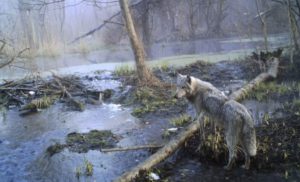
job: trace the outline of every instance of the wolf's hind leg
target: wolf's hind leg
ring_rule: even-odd
[[[248,170],[250,167],[250,156],[246,147],[246,144],[243,142],[245,142],[243,139],[241,146],[242,144],[242,148],[245,158],[245,163],[246,164],[242,165],[242,169],[243,168]]]
[[[256,129],[247,127],[244,129],[244,133],[242,137],[242,146],[244,151],[245,157],[245,165],[241,167],[248,169],[250,168],[250,156],[255,156],[256,154],[257,149],[256,146],[256,137],[255,130]]]
[[[229,152],[229,156],[228,163],[224,168],[224,169],[229,170],[231,170],[235,162],[236,156],[237,150],[236,152],[237,146],[237,136],[236,131],[233,131],[233,129],[229,129],[229,130],[226,134],[226,141]]]

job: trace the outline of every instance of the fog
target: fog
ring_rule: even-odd
[[[237,0],[233,1],[225,0],[137,0],[130,2],[136,28],[145,48],[148,60],[159,59],[164,57],[184,55],[219,54],[229,53],[236,51],[247,53],[265,48],[263,36],[268,37],[268,45],[271,49],[282,46],[287,46],[290,42],[287,7],[280,3],[269,0],[263,1],[257,0]],[[133,60],[133,56],[121,15],[118,1],[108,0],[1,0],[0,13],[0,39],[3,43],[2,55],[6,55],[0,60],[5,61],[22,49],[30,48],[21,55],[26,59],[36,59],[34,65],[37,70],[45,70],[53,68],[105,62],[121,62]],[[47,66],[42,62],[48,62],[50,58],[55,65]],[[266,22],[263,28],[260,17]],[[77,55],[84,55],[83,59]],[[33,67],[32,64],[25,68]]]

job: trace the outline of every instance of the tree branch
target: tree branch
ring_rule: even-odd
[[[119,12],[115,14],[108,18],[107,20],[103,21],[103,23],[97,27],[80,36],[76,38],[70,42],[68,43],[71,44],[72,44],[90,35],[91,35],[100,30],[108,23],[110,23],[111,20],[115,17],[121,14],[121,12]],[[130,5],[130,8],[132,8],[142,3],[145,0],[142,0],[134,4]]]
[[[17,55],[13,57],[8,61],[2,64],[0,64],[0,69],[12,63],[17,57],[21,56],[21,54],[27,50],[29,50],[29,48],[24,48],[26,49],[21,50]]]

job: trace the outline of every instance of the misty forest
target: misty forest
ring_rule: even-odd
[[[111,182],[135,182],[244,181],[300,181],[300,0],[1,0],[0,11],[0,182],[37,182],[41,181],[66,182],[84,181]]]

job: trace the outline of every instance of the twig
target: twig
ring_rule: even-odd
[[[109,21],[107,20],[103,22],[119,25],[122,26],[126,26],[124,24],[117,22]]]
[[[0,41],[2,44],[0,48],[0,51],[1,53],[4,48],[6,44],[6,41],[2,40],[0,40]]]
[[[105,149],[101,149],[101,152],[109,152],[124,151],[134,150],[147,149],[154,149],[163,147],[163,145],[143,145],[141,146],[125,147],[113,148]]]

